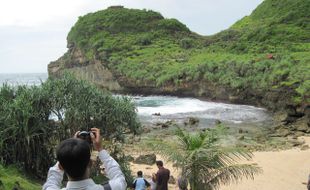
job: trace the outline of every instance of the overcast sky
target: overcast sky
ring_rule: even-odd
[[[235,22],[245,16],[250,14],[263,0],[0,0],[0,73],[30,73],[47,72],[47,65],[50,61],[54,61],[66,52],[66,35],[77,20],[78,16],[104,9],[112,5],[123,5],[128,8],[151,9],[160,12],[164,17],[177,19],[188,26],[191,30],[202,35],[208,35],[216,33],[229,27]]]

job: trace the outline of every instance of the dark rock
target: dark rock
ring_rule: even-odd
[[[164,123],[159,122],[155,124],[157,125],[155,126],[160,126],[162,128],[168,128],[172,126],[175,126],[176,125],[175,121],[171,120],[167,121]]]
[[[278,130],[277,133],[278,134],[282,137],[286,137],[290,135],[291,133],[292,132],[288,129],[286,128],[282,128]]]
[[[294,131],[294,136],[298,137],[306,135],[305,134],[305,133],[300,131],[296,131],[295,133]]]
[[[309,145],[302,145],[300,149],[301,150],[308,150],[310,148]]]
[[[146,155],[141,155],[134,160],[134,163],[139,164],[144,164],[151,165],[155,164],[156,160],[156,155],[154,154],[148,154]]]
[[[292,105],[287,105],[285,108],[286,112],[288,116],[295,116],[297,114],[296,107]]]
[[[244,135],[240,135],[242,136],[238,137],[238,140],[244,140],[245,136]]]
[[[304,144],[304,142],[298,140],[290,139],[289,138],[289,143],[291,143],[293,147],[300,146]]]
[[[297,112],[296,107],[291,105],[287,105],[286,108],[287,115],[285,119],[281,121],[285,124],[283,125],[289,125],[287,124],[293,123],[300,118],[304,116],[304,114],[305,113]]]
[[[278,125],[273,128],[276,130],[278,130],[284,127],[283,125]]]
[[[161,126],[156,125],[151,127],[153,128],[151,129],[156,130],[161,129]]]
[[[271,137],[283,137],[278,133],[274,133],[267,136]]]
[[[207,130],[208,129],[204,128],[199,130],[203,131],[201,132],[206,132]]]
[[[293,139],[296,140],[298,139],[298,136],[296,135],[294,135],[290,137]]]
[[[309,129],[308,125],[305,123],[304,124],[296,126],[296,130],[298,131],[305,132],[306,133]]]
[[[127,155],[125,158],[126,160],[130,162],[134,161],[134,157],[130,155]]]
[[[175,180],[174,176],[170,175],[170,177],[168,183],[171,184],[176,184],[176,180]]]
[[[155,113],[151,115],[157,116],[161,116],[161,114],[159,113]]]
[[[215,125],[220,125],[222,122],[220,120],[216,120],[215,123]]]
[[[198,118],[190,117],[189,116],[188,124],[191,125],[195,125],[199,123],[199,119]]]
[[[305,107],[304,110],[305,117],[307,121],[306,121],[309,128],[310,128],[310,105],[309,105]]]
[[[294,124],[294,126],[296,131],[300,131],[305,133],[309,133],[308,132],[310,129],[310,128],[307,122],[308,122],[306,117],[305,117],[298,119]]]
[[[161,126],[161,128],[169,128],[170,125],[166,124],[168,123],[163,123]]]

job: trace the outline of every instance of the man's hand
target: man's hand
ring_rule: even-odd
[[[74,134],[73,138],[78,138],[78,136],[80,132],[81,131],[78,131]]]
[[[96,128],[91,128],[91,132],[93,132],[89,135],[91,136],[91,141],[92,139],[94,149],[98,151],[99,153],[102,149],[103,151],[102,143],[102,139],[100,133],[100,129]]]

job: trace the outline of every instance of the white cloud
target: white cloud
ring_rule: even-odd
[[[54,20],[58,20],[65,19],[73,15],[78,14],[79,10],[83,9],[83,5],[87,2],[83,0],[0,0],[0,25],[10,25],[29,26],[33,26],[43,24],[46,22],[50,22]]]
[[[227,28],[239,19],[248,14],[263,0],[179,0],[0,0],[0,73],[9,72],[46,72],[48,63],[57,59],[66,51],[66,36],[70,29],[74,24],[79,16],[85,15],[86,13],[104,9],[112,5],[123,5],[128,8],[151,9],[159,12],[165,17],[178,19],[189,27],[193,31],[205,35],[214,33]]]

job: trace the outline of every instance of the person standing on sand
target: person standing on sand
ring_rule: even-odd
[[[158,168],[158,173],[157,171],[156,177],[157,185],[156,190],[168,190],[168,183],[170,176],[170,171],[167,169],[163,167],[163,162],[161,161],[156,161],[156,164]]]
[[[142,171],[138,171],[137,173],[137,177],[134,181],[132,187],[135,190],[146,190],[147,187],[150,187],[150,183],[146,180],[143,178],[143,174]]]
[[[154,172],[152,175],[151,181],[150,179],[151,190],[156,190],[156,175]]]
[[[58,162],[54,166],[49,169],[48,173],[47,180],[43,186],[42,190],[60,190],[61,188],[64,172],[66,172],[69,180],[66,186],[67,187],[62,190],[125,190],[127,185],[124,175],[121,170],[119,164],[109,155],[107,151],[103,149],[102,144],[102,139],[100,135],[100,130],[96,128],[91,128],[90,136],[94,150],[98,150],[100,160],[103,162],[107,176],[110,180],[105,184],[101,185],[93,183],[95,182],[90,178],[90,169],[92,164],[91,157],[91,147],[89,143],[85,140],[77,138],[79,132],[75,133],[75,138],[71,138],[63,141],[58,145],[56,153]]]

